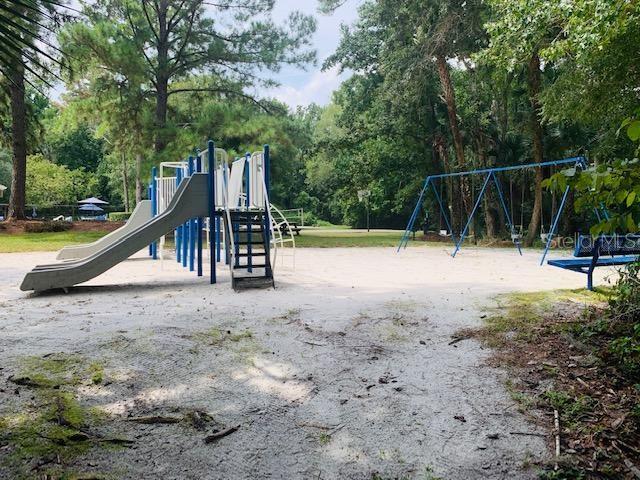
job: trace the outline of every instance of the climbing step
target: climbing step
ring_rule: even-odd
[[[235,264],[232,269],[232,285],[235,291],[256,288],[269,288],[274,286],[273,272],[271,267],[269,237],[266,232],[265,225],[268,217],[266,212],[262,211],[240,212],[230,210],[228,218],[225,218],[225,228],[229,234],[227,240],[229,247],[233,241],[233,255]],[[242,258],[243,262],[239,263]]]

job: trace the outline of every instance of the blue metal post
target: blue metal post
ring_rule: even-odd
[[[461,246],[466,236],[467,232],[474,217],[475,213],[479,206],[488,184],[491,177],[491,173],[489,173],[486,178],[483,185],[482,189],[475,204],[470,216],[462,232],[455,249],[453,253],[452,252],[452,257],[455,257]]]
[[[247,220],[246,224],[247,234],[247,264],[249,274],[253,271],[252,264],[253,266],[252,255],[252,246],[251,242],[253,241],[252,228],[252,224],[250,215],[251,205],[251,181],[252,183],[251,174],[251,154],[247,152],[245,156],[246,163],[245,168],[246,196],[247,214]],[[257,178],[252,180],[257,181]]]
[[[175,235],[176,261],[181,264],[182,244],[183,226],[181,225],[177,227]],[[179,189],[180,184],[182,180],[182,169],[178,168],[176,171],[176,185]]]
[[[157,192],[157,183],[156,179],[157,175],[157,167],[154,166],[152,169],[152,175],[151,173],[152,181],[151,189],[152,191],[152,217],[156,217],[158,215]],[[152,244],[152,257],[155,261],[158,257],[158,244],[156,240]]]
[[[270,208],[270,146],[266,143],[263,148],[263,172],[266,191],[265,200],[265,223],[264,227],[265,243],[265,249],[267,258],[270,258],[271,225]]]
[[[402,247],[406,248],[416,218],[419,212],[424,196],[427,187],[430,181],[431,177],[427,177],[422,188],[418,197],[418,200],[410,218],[410,219],[401,239],[401,241],[397,249],[398,253]]]
[[[239,266],[239,249],[240,251],[239,242],[240,241],[239,232],[240,228],[239,227],[241,223],[241,218],[239,218],[232,227],[232,231],[234,236],[235,254],[235,267]],[[236,158],[237,161],[240,158]]]
[[[189,220],[189,231],[190,229],[189,238],[189,271],[194,272],[195,270],[196,232],[196,222],[193,218]],[[193,176],[195,169],[195,162],[193,157],[189,156],[188,160],[189,170],[189,175]]]
[[[452,226],[441,198],[437,189],[434,181],[431,181],[431,185],[432,185],[435,197],[439,206],[441,212],[444,218],[446,225],[449,230],[453,242],[456,243],[455,236]]]
[[[188,254],[191,234],[189,226],[189,220],[183,225],[182,246],[182,266],[186,269],[188,262]],[[187,166],[187,178],[190,174],[190,170]]]
[[[208,179],[209,201],[208,207],[209,221],[209,249],[210,271],[210,284],[215,284],[217,281],[216,262],[217,260],[214,248],[214,242],[218,243],[218,218],[216,214],[217,210],[216,201],[216,181],[215,177],[216,173],[215,150],[215,145],[213,141],[209,140],[207,145],[208,153]]]
[[[507,207],[504,198],[500,184],[494,172],[491,173],[493,178],[505,216],[507,220],[507,225],[509,228],[511,236],[514,232],[513,220],[510,215]],[[519,253],[522,256],[521,246],[519,241],[514,241],[514,242]]]
[[[203,243],[202,239],[203,227],[203,217],[198,217],[196,220],[196,227],[197,255],[197,276],[199,277],[203,276]],[[197,173],[202,173],[202,160],[200,151],[197,151],[196,158],[196,169]]]
[[[548,235],[548,236],[544,252],[540,262],[540,266],[544,265],[544,262],[547,255],[554,235],[559,221],[560,216],[563,211],[568,195],[570,188],[571,187],[567,186],[563,195],[561,203],[555,218],[553,222],[552,227]]]
[[[149,200],[152,200],[152,191],[151,184],[149,184],[147,188],[147,195]],[[153,254],[153,243],[150,243],[148,247],[148,255],[151,257]]]

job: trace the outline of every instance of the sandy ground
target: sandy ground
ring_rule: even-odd
[[[76,353],[105,363],[107,383],[82,389],[81,402],[99,406],[113,416],[106,428],[110,433],[136,440],[133,447],[117,451],[99,451],[79,460],[78,468],[111,473],[117,478],[208,479],[255,478],[300,479],[442,478],[451,479],[500,478],[533,478],[536,472],[523,468],[529,461],[547,458],[546,441],[533,426],[518,411],[503,386],[502,373],[484,365],[489,353],[472,339],[451,344],[451,338],[460,328],[480,325],[483,308],[493,305],[494,295],[509,291],[583,287],[585,276],[539,265],[537,252],[518,257],[512,250],[465,250],[453,260],[444,248],[420,247],[396,255],[393,249],[298,249],[295,271],[286,267],[277,272],[277,290],[233,293],[224,268],[216,287],[180,268],[172,261],[154,262],[140,255],[68,294],[30,295],[17,290],[24,273],[36,264],[50,262],[55,254],[0,254],[0,344],[3,384],[23,356],[61,352]],[[208,446],[203,442],[205,433],[180,425],[141,425],[123,421],[128,417],[194,410],[209,412],[219,429],[240,424],[240,430]],[[235,340],[211,341],[212,328],[235,335],[250,332]],[[14,390],[7,386],[0,395],[0,414]]]

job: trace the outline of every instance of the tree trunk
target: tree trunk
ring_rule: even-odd
[[[20,220],[25,219],[26,185],[26,159],[27,155],[26,140],[27,121],[26,114],[24,80],[24,68],[20,65],[16,65],[10,79],[10,96],[12,123],[13,173],[12,171],[11,194],[7,216],[7,220]]]
[[[564,212],[566,212],[562,217],[562,224],[557,233],[557,235],[561,233],[567,235],[574,235],[576,230],[575,225],[573,214],[574,210],[574,191],[575,190],[571,189],[568,194],[564,208]]]
[[[167,144],[165,130],[167,119],[168,93],[168,80],[163,77],[157,78],[157,95],[156,100],[155,123],[156,130],[154,144],[154,149],[156,153],[161,153],[165,148]]]
[[[533,149],[533,161],[536,163],[542,162],[544,157],[543,148],[543,128],[540,120],[541,116],[541,109],[539,101],[539,96],[541,88],[541,79],[540,60],[536,51],[531,58],[528,67],[528,83],[531,106],[531,112],[530,125],[532,137]],[[525,246],[532,246],[540,228],[540,224],[542,207],[542,192],[543,172],[542,168],[536,168],[535,181],[535,192],[534,205],[525,240]]]
[[[491,239],[496,238],[498,230],[497,207],[497,200],[494,191],[495,187],[490,180],[490,184],[488,185],[483,199],[484,203],[484,216],[485,220],[486,236]],[[481,132],[477,136],[476,147],[481,168],[490,168],[491,166],[486,152],[485,141]]]
[[[139,152],[136,155],[136,168],[135,181],[135,185],[136,205],[142,201],[144,188],[141,177],[142,165],[142,156]]]
[[[464,149],[457,116],[457,109],[455,95],[449,72],[449,68],[444,55],[437,55],[436,60],[439,77],[445,102],[447,107],[449,122],[453,140],[457,164],[457,168],[463,170],[467,167],[464,154]],[[461,177],[460,186],[462,196],[462,200],[465,212],[470,215],[473,207],[471,196],[471,191],[467,177]]]
[[[126,157],[124,153],[122,153],[122,164],[123,184],[123,188],[124,202],[125,212],[130,212],[129,185]]]
[[[446,197],[440,199],[443,203],[443,207],[447,213],[450,221],[453,232],[448,232],[457,234],[461,230],[460,221],[460,217],[457,210],[454,205],[455,200],[457,197],[454,191],[455,189],[455,182],[453,182],[452,178],[448,178],[446,182]],[[438,155],[440,163],[445,173],[451,173],[452,171],[449,160],[445,138],[441,134],[436,134],[434,138],[435,149]],[[442,178],[440,182],[444,181]],[[443,187],[440,185],[436,187]]]
[[[443,92],[443,96],[447,107],[449,121],[455,150],[457,163],[459,168],[465,168],[464,148],[457,118],[457,109],[454,89],[453,88],[446,59],[441,55],[437,55],[437,61],[438,73]]]

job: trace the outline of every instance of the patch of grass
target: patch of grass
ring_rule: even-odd
[[[480,336],[492,347],[498,347],[513,340],[524,341],[533,341],[545,328],[544,319],[546,315],[550,314],[558,303],[564,302],[585,304],[586,305],[600,303],[606,301],[609,290],[601,289],[594,291],[580,290],[559,290],[529,293],[512,293],[498,298],[499,306],[491,310],[489,315],[485,321],[485,325],[480,332]],[[557,324],[553,328],[560,328]]]
[[[197,333],[192,337],[196,340],[201,341],[210,345],[220,346],[226,342],[232,342],[237,343],[243,340],[253,338],[253,333],[248,329],[234,334],[231,330],[224,330],[218,327],[214,327],[203,332]]]
[[[540,473],[539,478],[541,480],[584,480],[587,478],[586,474],[578,469],[571,467],[561,467],[557,470],[548,470]]]
[[[510,396],[518,405],[520,411],[524,413],[530,409],[536,403],[535,399],[519,390],[514,384],[512,380],[508,379],[505,383],[505,386]]]
[[[283,314],[270,319],[270,323],[278,324],[285,323],[292,323],[300,318],[301,309],[297,308],[293,308],[288,310]]]
[[[66,231],[64,232],[30,233],[16,234],[8,234],[0,233],[0,253],[14,253],[25,252],[48,251],[56,251],[68,245],[90,243],[104,236],[108,232]]]
[[[80,383],[81,379],[80,371],[86,361],[80,355],[61,353],[56,353],[41,357],[25,357],[20,363],[21,369],[15,380],[17,383],[21,383],[32,386],[48,388],[58,388],[64,385],[76,385]]]
[[[622,322],[611,314],[611,304],[620,298],[619,287],[613,290],[603,289],[593,293],[583,290],[568,290],[510,295],[501,297],[499,307],[494,309],[486,320],[486,327],[470,332],[497,350],[489,360],[492,365],[506,367],[511,379],[506,382],[507,390],[523,411],[536,410],[544,412],[545,416],[535,415],[531,417],[550,430],[552,425],[548,420],[554,409],[559,412],[563,455],[558,469],[545,468],[540,477],[546,479],[625,478],[628,470],[625,460],[638,464],[637,451],[628,445],[637,445],[640,440],[639,422],[634,412],[640,413],[640,387],[635,387],[633,375],[612,351],[615,339],[620,338],[616,329]],[[635,315],[637,304],[634,300],[628,310]],[[625,349],[625,360],[630,359],[629,350]]]
[[[236,355],[238,362],[251,366],[254,361],[254,357],[260,350],[260,346],[254,337],[253,332],[247,329],[239,332],[234,332],[216,327],[214,327],[205,331],[194,334],[191,338],[195,341],[205,345],[212,346],[218,348],[225,348]],[[200,350],[196,350],[192,353],[196,353]]]
[[[591,412],[597,403],[590,397],[586,395],[573,396],[563,391],[551,390],[543,393],[541,397],[548,402],[550,406],[559,412],[561,421],[563,425],[572,430],[579,428],[581,421],[585,415]]]
[[[397,246],[402,236],[403,232],[386,230],[380,231],[372,230],[371,232],[361,231],[352,231],[324,229],[320,230],[306,230],[302,232],[300,236],[296,236],[296,247],[331,248],[358,247],[392,247]],[[410,242],[410,245],[424,245],[424,242]]]
[[[432,467],[428,466],[426,466],[423,475],[423,480],[444,480],[442,477],[435,475]]]
[[[93,384],[99,384],[103,383],[104,379],[104,368],[102,364],[98,362],[94,362],[89,365],[89,370],[91,374],[91,380]]]
[[[321,432],[318,438],[320,445],[324,446],[330,443],[332,438],[331,435],[324,432]]]
[[[407,341],[409,339],[402,332],[402,330],[392,323],[391,325],[387,325],[380,328],[381,335],[387,342],[394,343],[399,343]]]

